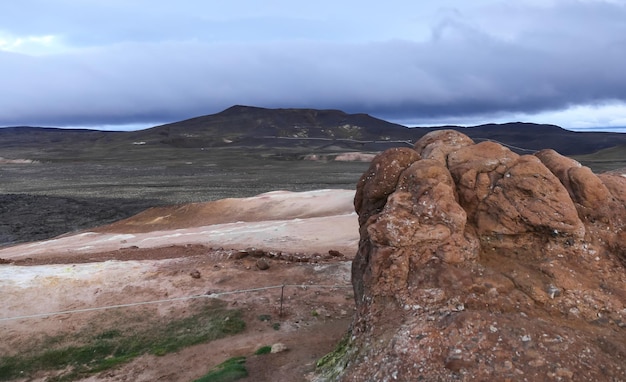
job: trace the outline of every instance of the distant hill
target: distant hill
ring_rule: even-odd
[[[551,148],[564,155],[576,155],[592,153],[607,148],[626,143],[626,134],[606,132],[573,132],[554,125],[515,122],[503,124],[488,124],[471,127],[461,127],[451,126],[447,127],[464,133],[476,141],[485,140],[494,140],[512,146],[513,150],[519,153],[528,153],[547,148]]]
[[[338,110],[292,109],[269,109],[246,106],[234,106],[219,113],[194,118],[138,131],[122,132],[25,127],[0,128],[0,148],[44,147],[48,148],[92,145],[113,150],[127,147],[131,144],[175,148],[245,147],[255,148],[300,148],[320,150],[376,151],[404,144],[409,145],[433,129],[446,128],[458,130],[476,140],[494,140],[509,146],[515,151],[522,153],[548,148],[552,148],[565,155],[578,155],[626,144],[626,134],[598,132],[572,132],[553,125],[522,123],[490,124],[471,127],[447,126],[410,128],[375,118],[366,114],[348,114]]]
[[[17,126],[19,127],[12,127],[0,128],[0,144],[2,148],[41,146],[78,141],[91,142],[114,137],[112,136],[123,134],[123,132],[110,132],[82,129],[66,129],[43,127]]]
[[[351,146],[346,140],[371,141],[398,139],[410,139],[415,136],[404,126],[392,123],[363,114],[347,114],[338,110],[292,109],[268,109],[245,106],[234,106],[220,113],[198,117],[145,130],[136,137],[149,142],[157,141],[179,147],[209,147],[235,145],[252,146],[279,146],[308,145],[315,146],[326,145],[330,142],[339,143],[343,146]]]

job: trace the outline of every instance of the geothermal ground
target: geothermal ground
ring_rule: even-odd
[[[358,223],[352,204],[354,192],[350,190],[322,190],[301,193],[271,192],[255,197],[150,209],[132,218],[99,228],[42,241],[6,247],[0,251],[4,264],[0,266],[0,287],[3,292],[0,340],[0,351],[3,356],[25,355],[40,347],[55,347],[50,338],[76,345],[88,341],[89,337],[113,329],[124,331],[161,320],[178,321],[214,300],[222,301],[228,309],[240,311],[246,325],[242,332],[210,342],[191,346],[164,355],[144,354],[116,368],[86,375],[78,380],[101,381],[189,381],[201,377],[212,367],[232,357],[245,356],[250,381],[298,381],[314,370],[316,361],[331,350],[347,331],[353,314],[353,295],[350,280],[350,263],[358,244]],[[44,380],[52,376],[68,374],[70,366],[60,370],[37,371],[16,380]],[[274,354],[254,355],[256,349],[282,342],[289,350]]]
[[[390,127],[374,120],[355,130],[358,136],[346,136],[346,115],[340,113],[334,123],[319,119],[329,113],[294,112],[284,111],[278,116],[244,108],[236,120],[225,114],[210,123],[193,121],[129,134],[80,133],[34,129],[5,129],[0,136],[0,195],[0,380],[29,381],[194,381],[225,360],[246,356],[247,381],[308,381],[320,358],[335,349],[350,328],[355,314],[351,269],[359,239],[359,223],[352,204],[358,180],[371,164],[360,161],[400,141],[406,146],[424,134],[414,130],[389,138]],[[559,143],[598,173],[625,167],[621,135],[578,135],[542,125],[504,128],[470,130],[483,140],[503,140],[527,153]],[[541,338],[540,346],[554,347],[554,357],[576,350],[580,343],[558,326],[530,325],[519,340]],[[573,370],[550,359],[535,356],[530,372],[515,359],[499,362],[495,369],[518,377],[523,370],[528,380],[548,366],[553,368],[551,380],[572,380]],[[591,365],[600,363],[597,354],[623,357],[622,345],[606,335],[598,336],[599,351],[580,358]],[[621,264],[600,275],[585,263],[580,269],[587,292],[608,287],[602,276],[613,277]],[[500,277],[489,281],[489,291],[512,293],[533,285],[515,277],[516,285]],[[452,353],[446,368],[469,378],[464,361]],[[607,321],[603,311],[591,324],[608,326],[616,333],[622,333],[623,321]],[[317,130],[343,139],[292,138],[299,135],[306,124],[314,136]],[[487,336],[496,342],[505,329],[490,322]],[[278,343],[289,350],[266,354],[254,354]],[[442,310],[444,318],[462,311],[456,305]],[[475,339],[458,331],[446,339]],[[225,124],[230,138],[213,135]],[[336,160],[346,153],[353,157],[347,162]],[[519,333],[510,333],[510,339],[518,342]],[[540,271],[537,282],[547,277]],[[508,323],[520,324],[517,316]]]

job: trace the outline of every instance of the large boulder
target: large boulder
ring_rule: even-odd
[[[461,133],[443,130],[427,134],[411,149],[391,149],[378,156],[358,183],[355,200],[360,226],[359,250],[353,263],[352,276],[357,310],[351,330],[334,353],[320,361],[317,379],[346,381],[569,380],[626,380],[626,233],[626,179],[621,173],[593,174],[588,168],[551,150],[521,156],[494,142],[475,143]]]

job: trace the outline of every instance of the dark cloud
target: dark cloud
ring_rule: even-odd
[[[495,13],[483,16],[500,23],[505,15],[531,24],[509,35],[498,34],[482,20],[478,23],[466,22],[462,13],[454,13],[433,24],[430,38],[418,41],[392,40],[367,43],[341,42],[290,41],[222,42],[191,41],[127,42],[62,54],[35,57],[0,51],[0,106],[0,125],[93,125],[177,120],[220,111],[234,104],[244,104],[267,107],[305,107],[342,109],[349,112],[364,112],[390,119],[429,119],[452,116],[498,115],[508,112],[530,113],[615,100],[626,102],[626,11],[626,7],[607,3],[570,2],[532,15],[524,14],[524,9],[496,9]],[[285,32],[278,27],[276,36]]]

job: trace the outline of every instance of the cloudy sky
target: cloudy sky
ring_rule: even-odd
[[[365,113],[411,126],[517,121],[552,123],[568,128],[626,127],[626,0],[462,0],[416,1],[322,0],[301,2],[290,0],[18,0],[0,4],[0,126],[23,125],[104,128],[140,128],[218,112],[234,104],[273,107],[329,108]]]

